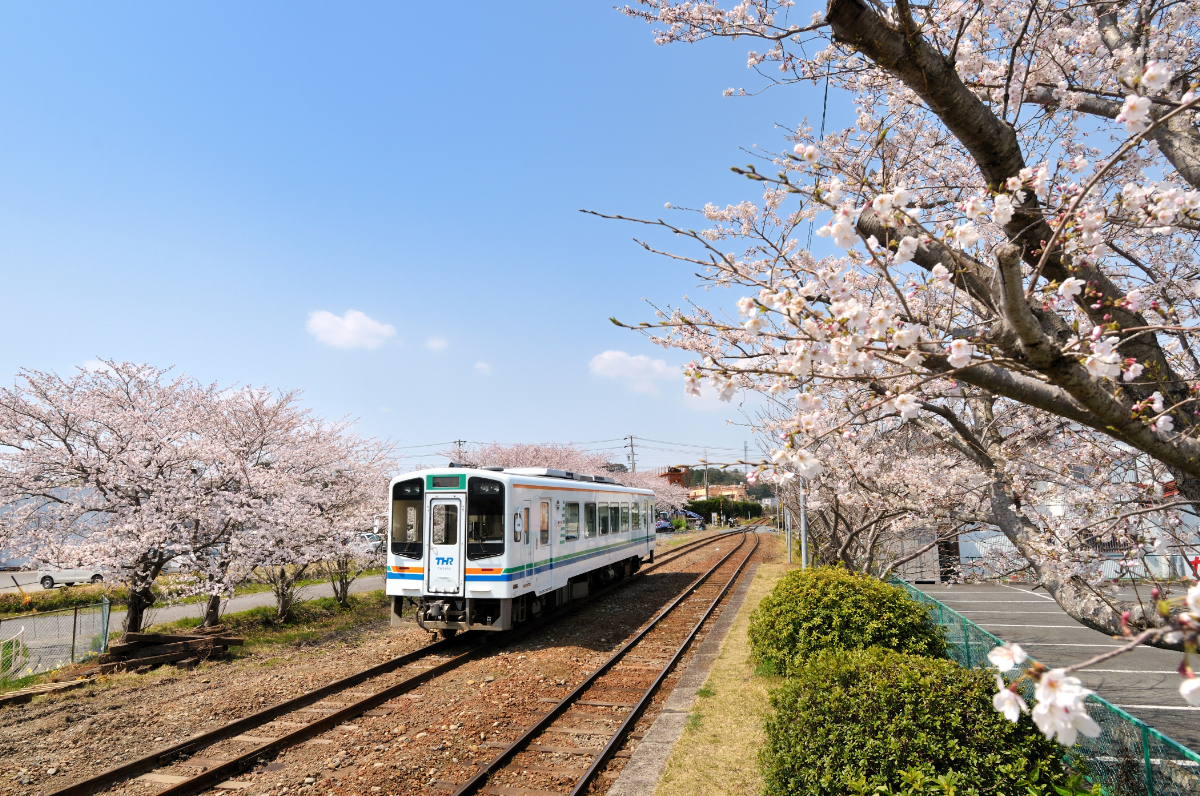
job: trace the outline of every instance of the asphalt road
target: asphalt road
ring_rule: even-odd
[[[1111,637],[1080,625],[1072,619],[1043,591],[1032,591],[1028,585],[983,584],[979,585],[922,585],[916,586],[1005,641],[1019,643],[1029,656],[1052,668],[1071,665],[1119,646]],[[1200,750],[1200,707],[1187,706],[1178,690],[1181,679],[1177,671],[1182,653],[1145,647],[1140,648],[1077,674],[1086,687],[1190,749]]]

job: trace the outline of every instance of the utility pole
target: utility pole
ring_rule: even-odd
[[[463,453],[463,446],[466,442],[466,440],[460,440],[455,440],[454,443],[457,447],[457,463],[460,464],[462,463]]]
[[[743,445],[744,452],[743,456],[744,468],[744,474],[748,476],[748,443],[744,442]]]
[[[707,453],[707,447],[704,450],[704,458],[703,462],[704,466],[704,475],[705,499],[709,500],[709,469]]]
[[[627,438],[629,442],[630,455],[631,471],[636,473],[636,460],[634,444],[635,436],[630,434]]]

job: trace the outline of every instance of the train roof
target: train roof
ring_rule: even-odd
[[[606,491],[615,488],[625,492],[635,492],[639,494],[654,495],[652,490],[622,485],[610,476],[592,475],[550,468],[523,467],[519,468],[504,468],[496,466],[475,467],[471,466],[450,465],[442,468],[433,468],[414,471],[396,476],[390,481],[393,483],[415,477],[475,474],[497,479],[510,484],[519,479],[521,483],[534,483],[545,480],[547,486],[564,487],[563,481],[573,481],[578,489]]]

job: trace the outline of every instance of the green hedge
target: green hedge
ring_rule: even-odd
[[[754,501],[737,501],[726,498],[719,497],[692,501],[686,504],[684,508],[701,516],[705,522],[710,522],[713,512],[727,517],[750,518],[756,518],[762,516],[762,505]]]
[[[785,575],[751,615],[749,637],[755,661],[767,672],[785,675],[801,665],[810,655],[825,649],[859,649],[877,646],[912,654],[943,658],[947,655],[944,636],[925,607],[911,599],[901,590],[870,576],[852,573],[840,567],[823,567],[804,570],[794,570]]]
[[[1030,722],[1010,723],[991,706],[995,685],[991,672],[964,668],[949,660],[939,660],[876,648],[865,650],[829,650],[813,654],[771,698],[775,714],[766,720],[767,743],[761,753],[767,796],[829,796],[873,792],[878,785],[896,793],[910,791],[915,772],[934,777],[955,772],[962,796],[970,794],[1055,794],[1054,785],[1066,785],[1070,778],[1060,762],[1064,749],[1043,737]]]

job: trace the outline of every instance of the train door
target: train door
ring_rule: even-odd
[[[434,594],[457,595],[462,594],[463,552],[463,539],[461,501],[456,498],[435,498],[430,501],[430,532],[426,566],[426,584],[428,592]]]
[[[541,499],[538,504],[536,519],[536,537],[534,541],[534,558],[542,564],[533,574],[535,593],[539,594],[550,588],[552,581],[552,572],[551,505],[549,499]]]
[[[521,539],[516,542],[520,547],[515,556],[516,563],[521,566],[519,585],[523,587],[530,585],[532,576],[536,565],[536,550],[531,538],[535,535],[531,529],[531,500],[524,501],[520,510],[520,517],[522,525]]]

